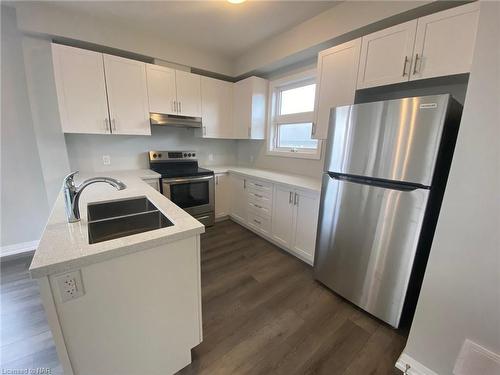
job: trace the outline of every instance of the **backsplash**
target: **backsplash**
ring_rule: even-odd
[[[149,168],[147,154],[148,150],[196,150],[200,165],[237,165],[237,146],[234,140],[201,139],[194,137],[194,129],[183,128],[152,127],[152,136],[93,135],[77,134],[66,134],[65,137],[70,165],[72,170],[103,172],[113,170],[120,170],[144,168]],[[103,165],[103,155],[108,155],[111,161],[110,165]]]

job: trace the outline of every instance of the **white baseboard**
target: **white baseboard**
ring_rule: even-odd
[[[396,363],[395,367],[402,371],[406,375],[439,375],[408,355],[403,352]]]
[[[36,249],[38,247],[39,241],[31,241],[9,245],[0,247],[0,258],[4,259],[8,257],[10,259],[23,256],[29,255],[33,253]]]
[[[500,374],[500,355],[491,351],[468,339],[466,339],[457,358],[454,368],[453,374],[458,375],[469,375],[474,374],[491,375]]]

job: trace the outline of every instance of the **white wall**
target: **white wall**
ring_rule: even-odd
[[[451,374],[461,346],[466,337],[496,353],[500,353],[500,133],[500,57],[500,2],[482,2],[475,53],[458,141],[429,261],[414,320],[405,350],[406,354],[438,374]]]
[[[236,141],[230,140],[221,140],[201,139],[194,137],[194,129],[156,127],[152,127],[152,136],[95,135],[69,134],[65,135],[70,163],[72,170],[91,171],[121,170],[126,169],[148,168],[147,151],[152,150],[196,150],[200,165],[233,165],[237,163]],[[111,165],[103,166],[102,155],[109,155],[111,159]],[[213,160],[209,160],[209,154],[213,154]]]
[[[47,35],[87,42],[164,60],[226,75],[233,75],[233,62],[212,52],[199,50],[183,44],[176,43],[174,39],[170,39],[135,29],[134,25],[117,23],[104,19],[99,19],[79,13],[74,13],[40,2],[18,2],[16,6],[18,14],[18,23],[21,30],[28,33]]]
[[[49,209],[42,170],[38,152],[38,147],[32,118],[23,58],[22,37],[16,27],[15,10],[1,6],[1,13],[1,123],[1,247],[38,240],[45,224]]]

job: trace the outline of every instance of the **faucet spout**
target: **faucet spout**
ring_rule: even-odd
[[[64,181],[64,194],[66,206],[66,213],[68,218],[68,222],[72,223],[80,221],[79,201],[82,191],[88,186],[94,183],[101,182],[107,183],[114,187],[118,190],[122,190],[126,188],[126,185],[121,181],[117,179],[109,177],[96,177],[87,179],[77,186],[74,181],[74,177],[79,171],[75,171],[67,176]]]

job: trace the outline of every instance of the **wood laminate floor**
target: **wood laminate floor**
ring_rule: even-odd
[[[181,375],[196,374],[342,374],[348,375],[383,374],[401,374],[393,367],[405,344],[405,336],[358,309],[313,280],[312,268],[232,221],[224,221],[207,230],[202,239],[203,342],[193,350],[193,363],[177,374]],[[2,263],[1,286],[1,341],[2,369],[51,368],[53,374],[60,374],[61,370],[47,323],[36,282],[30,279],[27,270],[30,259],[25,258]]]

